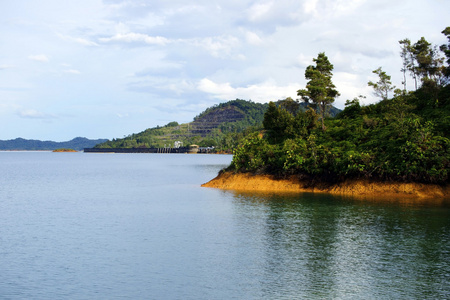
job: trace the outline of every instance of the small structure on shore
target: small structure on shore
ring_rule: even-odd
[[[199,146],[194,144],[190,145],[189,146],[188,149],[189,147],[188,153],[198,153],[199,149]]]

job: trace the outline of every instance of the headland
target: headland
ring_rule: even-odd
[[[385,197],[435,198],[438,199],[450,199],[450,187],[446,185],[417,183],[372,181],[365,179],[351,179],[336,183],[318,183],[303,181],[294,175],[289,177],[279,179],[272,175],[255,175],[247,173],[221,172],[217,177],[201,186],[206,187],[246,192],[249,191],[255,192],[296,193],[308,192],[317,193],[325,193],[356,196],[370,197],[374,196]]]

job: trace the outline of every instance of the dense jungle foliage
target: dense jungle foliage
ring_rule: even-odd
[[[404,90],[394,89],[388,75],[379,68],[373,72],[379,75],[379,82],[368,82],[374,89],[374,93],[382,98],[377,104],[362,106],[358,98],[347,101],[345,109],[335,118],[325,118],[312,109],[303,111],[297,109],[294,101],[284,105],[277,105],[270,103],[263,121],[264,128],[247,136],[235,150],[232,163],[228,169],[239,172],[267,173],[282,176],[295,174],[314,180],[329,182],[337,182],[347,178],[366,178],[380,180],[408,181],[445,184],[449,183],[450,155],[450,26],[442,32],[449,38],[449,45],[443,45],[439,48],[446,57],[447,67],[436,46],[427,43],[424,38],[413,44],[407,39],[400,41],[404,66],[402,70],[405,76]],[[316,81],[311,80],[307,89],[299,90],[299,95],[313,95],[326,90],[326,85],[322,89],[319,85],[327,82],[332,83],[329,79],[321,81],[318,73]],[[417,90],[406,91],[406,75],[409,71]],[[319,104],[325,107],[334,101],[325,95],[317,101],[313,100],[310,104]],[[331,76],[332,65],[328,69],[326,76]],[[388,93],[395,90],[395,95],[389,99]],[[309,66],[310,71],[316,70],[316,66]],[[327,105],[322,104],[327,99]]]

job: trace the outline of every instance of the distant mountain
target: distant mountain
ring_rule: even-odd
[[[82,137],[78,137],[69,141],[63,142],[46,141],[34,140],[29,140],[21,138],[17,138],[12,140],[0,140],[0,150],[53,150],[61,148],[68,148],[76,150],[81,150],[85,148],[89,148],[93,147],[98,144],[107,141],[107,139],[100,139],[92,140]]]

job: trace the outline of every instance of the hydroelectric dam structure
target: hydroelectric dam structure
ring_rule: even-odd
[[[84,148],[84,153],[162,153],[166,154],[175,153],[188,153],[192,154],[199,153],[214,153],[214,147],[194,147],[196,148],[188,147],[180,147],[174,148],[164,147],[162,148]]]

